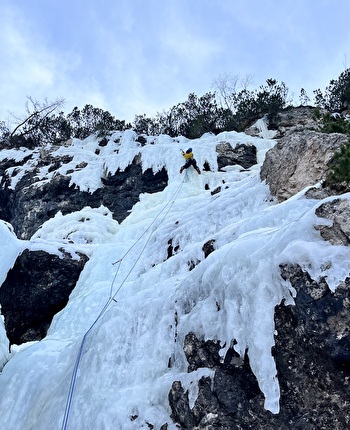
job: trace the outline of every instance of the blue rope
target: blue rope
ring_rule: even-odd
[[[141,257],[155,230],[150,235],[142,248],[138,257],[114,294],[112,296],[114,282],[119,271],[120,265],[124,258],[145,235],[150,229],[155,222],[168,206],[168,208],[157,227],[159,227],[166,217],[179,194],[187,174],[186,172],[182,181],[174,194],[167,204],[166,204],[147,228],[131,247],[126,252],[121,259],[117,260],[114,264],[119,263],[118,267],[112,281],[111,285],[109,298],[97,317],[89,328],[85,333],[82,340],[75,363],[71,379],[65,410],[64,416],[61,429],[63,430],[67,430],[68,426],[68,422],[71,410],[72,402],[77,380],[77,375],[82,356],[86,338],[98,321],[107,310],[112,301],[116,302],[115,298],[118,293],[128,278]]]
[[[79,349],[77,358],[75,362],[74,369],[72,374],[70,386],[65,411],[62,427],[62,430],[67,430],[68,421],[70,414],[71,406],[77,378],[77,374],[80,363],[85,342],[88,335],[96,324],[99,319],[100,319],[107,309],[112,300],[113,299],[109,298],[100,313],[90,327],[85,333],[84,335]]]

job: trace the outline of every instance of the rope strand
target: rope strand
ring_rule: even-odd
[[[107,310],[112,302],[118,302],[115,298],[125,283],[140,259],[144,251],[156,229],[162,224],[179,194],[187,174],[187,171],[178,188],[167,203],[152,221],[145,231],[141,235],[125,253],[122,257],[112,264],[119,263],[111,283],[109,296],[104,306],[94,321],[84,335],[81,343],[75,363],[71,379],[65,410],[64,416],[61,429],[63,430],[67,430],[68,426],[68,421],[70,416],[72,403],[77,380],[77,375],[83,352],[83,348],[88,335],[99,320]],[[121,283],[113,295],[113,287],[123,260],[131,251],[136,245],[147,233],[165,210],[167,209],[164,215],[161,219],[157,227],[151,232],[134,263]]]

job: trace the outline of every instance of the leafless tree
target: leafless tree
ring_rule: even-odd
[[[253,84],[253,75],[248,74],[242,77],[238,74],[234,75],[233,76],[227,73],[224,73],[215,78],[212,85],[217,92],[219,97],[219,101],[222,107],[233,111],[235,110],[234,101],[234,95],[241,91],[246,90]]]
[[[64,105],[64,99],[57,99],[56,101],[50,102],[46,99],[42,102],[40,102],[29,96],[28,95],[26,105],[26,113],[24,117],[18,117],[12,114],[13,122],[16,124],[13,130],[10,134],[10,139],[17,134],[24,136],[30,134],[44,123],[45,119],[47,118],[56,111]]]

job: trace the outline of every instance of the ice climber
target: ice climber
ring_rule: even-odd
[[[181,150],[182,154],[186,161],[184,165],[180,168],[180,174],[182,173],[184,169],[186,169],[192,165],[194,167],[198,174],[201,174],[201,172],[197,165],[197,163],[193,156],[192,148],[188,148],[185,153],[183,150]]]

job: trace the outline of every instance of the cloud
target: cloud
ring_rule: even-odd
[[[24,110],[27,95],[33,97],[41,101],[45,99],[53,100],[64,97],[68,101],[68,107],[72,108],[76,105],[89,103],[98,105],[105,104],[105,98],[97,79],[83,73],[84,67],[81,56],[72,50],[65,52],[47,44],[44,39],[44,34],[37,30],[33,24],[27,21],[24,13],[15,6],[1,8],[0,25],[2,29],[0,36],[0,54],[3,66],[0,70],[0,97],[3,102],[0,108],[0,118],[6,118],[8,112],[20,115]]]
[[[75,106],[82,107],[88,103],[108,110],[120,119],[132,121],[135,114],[145,113],[151,116],[185,100],[190,92],[201,95],[210,90],[213,79],[225,73],[243,76],[252,75],[257,86],[270,77],[283,81],[295,92],[299,92],[301,87],[311,90],[325,87],[331,78],[336,78],[343,68],[345,54],[350,64],[350,34],[347,21],[350,6],[347,0],[339,0],[336,7],[329,0],[319,0],[318,7],[301,0],[287,0],[283,2],[275,0],[237,0],[233,1],[211,0],[147,0],[117,0],[85,1],[83,8],[79,0],[63,0],[56,2],[0,1],[0,54],[2,61],[0,72],[0,120],[8,110],[16,112],[24,108],[26,96],[30,95],[40,100],[66,98],[66,113]]]
[[[25,96],[33,96],[45,94],[45,88],[52,86],[54,84],[58,66],[56,58],[43,46],[38,41],[33,33],[30,29],[21,13],[15,8],[2,8],[0,22],[1,29],[0,42],[0,55],[2,59],[2,66],[0,70],[0,78],[1,82],[0,91],[0,96],[3,101],[1,108],[5,106],[10,110],[17,108],[20,102],[24,108]]]

